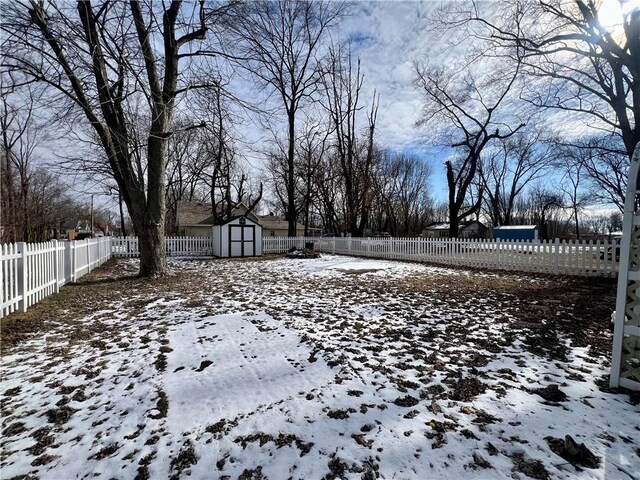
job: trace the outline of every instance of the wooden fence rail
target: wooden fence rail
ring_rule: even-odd
[[[293,247],[302,248],[308,243],[313,242],[315,251],[376,258],[430,262],[436,264],[542,273],[588,276],[617,276],[620,249],[615,241],[567,241],[553,240],[536,242],[470,239],[387,238],[343,238],[263,237],[263,253],[278,253],[285,252]]]
[[[60,287],[66,283],[73,282],[88,273],[111,257],[111,237],[95,238],[81,241],[65,242],[52,241],[40,243],[22,243],[0,245],[0,317],[19,311],[25,312],[28,308],[48,296],[59,291]]]

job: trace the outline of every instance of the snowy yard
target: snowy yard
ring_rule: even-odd
[[[3,320],[1,478],[155,478],[304,479],[341,478],[367,479],[568,478],[632,479],[640,476],[640,409],[638,395],[606,390],[611,332],[608,318],[614,305],[614,284],[611,280],[558,278],[473,272],[402,263],[325,255],[315,260],[285,259],[171,261],[175,275],[155,282],[135,278],[136,260],[115,260],[22,315]],[[570,463],[564,439],[569,435],[593,454],[577,448]]]

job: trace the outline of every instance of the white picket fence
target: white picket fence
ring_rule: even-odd
[[[212,256],[212,252],[213,246],[211,237],[166,237],[165,241],[167,256],[181,256],[185,257],[194,256]],[[137,237],[113,237],[113,256],[120,257],[139,257],[139,242]]]
[[[329,238],[307,237],[263,237],[263,253],[283,253],[294,247],[301,248],[312,242],[316,251],[365,257],[428,262],[437,264],[543,273],[589,276],[616,276],[618,269],[617,242],[542,241],[538,242],[486,240],[407,238]],[[58,291],[65,283],[74,282],[113,256],[122,257],[139,257],[137,237],[104,237],[71,242],[20,243],[0,245],[0,317],[19,310],[23,312],[42,299]],[[171,256],[212,256],[212,240],[208,237],[166,237],[167,254]]]
[[[618,270],[617,243],[606,241],[564,241],[556,240],[532,242],[518,241],[461,239],[395,238],[342,238],[263,237],[263,253],[282,253],[294,247],[303,248],[306,243],[313,242],[315,251],[366,257],[427,262],[436,264],[542,273],[589,276],[616,276]]]
[[[53,293],[57,293],[62,285],[75,281],[109,259],[112,255],[111,236],[80,241],[64,242],[52,241],[41,243],[20,243],[0,245],[0,318],[18,310],[24,312],[31,306]]]

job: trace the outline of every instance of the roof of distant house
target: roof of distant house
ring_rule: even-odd
[[[536,225],[510,225],[506,226],[500,226],[494,227],[494,230],[498,229],[501,230],[529,230],[536,229],[539,227]]]
[[[288,221],[282,219],[272,214],[267,215],[259,216],[260,223],[265,230],[288,230]],[[304,229],[304,226],[296,222],[296,230]]]
[[[211,204],[207,202],[199,202],[179,202],[177,210],[177,222],[179,226],[211,226],[215,224],[215,219],[211,212]],[[224,219],[224,223],[236,218],[243,216],[249,217],[252,221],[258,222],[258,217],[253,213],[248,211],[248,207],[242,202],[234,206],[229,217]]]
[[[75,219],[73,220],[68,220],[64,222],[61,226],[61,230],[71,230],[75,229],[77,230],[90,231],[90,221],[82,219]]]
[[[206,202],[189,202],[185,201],[178,204],[177,211],[177,221],[178,225],[183,226],[202,225],[204,226],[209,225],[213,225],[214,219],[211,210],[211,204]]]
[[[427,225],[424,229],[431,230],[449,230],[450,228],[450,224],[448,223],[432,223],[434,224]],[[461,228],[465,228],[471,225],[476,223],[486,228],[480,221],[474,220],[473,221],[463,222],[461,222],[460,227]]]
[[[436,223],[428,225],[425,228],[429,230],[449,230],[450,228],[450,224],[448,223]]]

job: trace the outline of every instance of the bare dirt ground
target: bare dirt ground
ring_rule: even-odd
[[[136,278],[136,261],[116,259],[24,313],[2,319],[2,455],[0,459],[2,478],[203,478],[463,478],[634,478],[640,470],[639,395],[606,388],[616,282],[606,279],[556,277],[435,268],[397,262],[348,263],[346,258],[324,255],[318,260],[265,259],[172,261],[173,274],[155,281]],[[245,391],[237,383],[243,371],[233,370],[234,381],[222,382],[223,373],[240,365],[254,372]],[[284,357],[283,374],[272,371]],[[226,343],[234,343],[238,349],[223,353]]]

